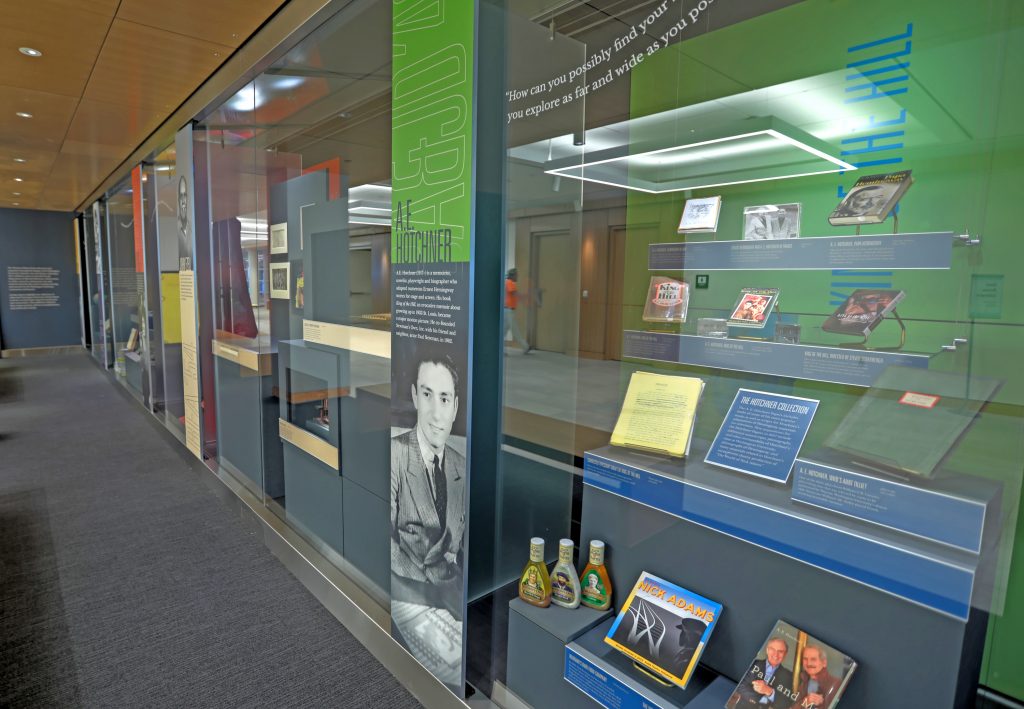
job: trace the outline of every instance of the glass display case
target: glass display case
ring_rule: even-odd
[[[89,285],[89,299],[92,352],[93,357],[106,368],[113,367],[114,360],[112,333],[110,283],[107,261],[109,248],[106,236],[106,208],[103,200],[96,200],[84,214],[83,222],[86,228],[86,252],[88,260],[87,269]]]
[[[924,3],[840,6],[811,1],[777,7],[662,4],[596,16],[581,8],[555,8],[538,16],[532,4],[511,2],[503,21],[506,122],[506,280],[502,467],[497,472],[490,585],[471,589],[467,680],[497,697],[509,692],[530,705],[744,706],[762,696],[852,706],[969,706],[981,671],[986,626],[997,627],[1003,611],[1021,491],[1024,383],[1011,363],[1022,342],[1006,269],[1024,254],[1006,230],[1014,210],[1005,188],[1021,181],[1012,118],[1021,109],[1003,72],[1020,50],[1020,14],[1003,2],[985,3],[983,12]],[[533,607],[516,598],[531,536],[545,539],[549,565],[563,536],[574,541],[582,570],[591,540],[604,541],[613,602],[608,612]],[[785,638],[778,691],[758,677],[772,637]],[[684,595],[722,606],[710,625],[698,607],[665,604]],[[909,657],[927,657],[928,682],[897,669]],[[687,618],[700,620],[703,635],[688,636]],[[652,578],[682,590],[659,596]],[[486,522],[471,528],[470,543],[488,533]]]
[[[177,211],[179,181],[176,168],[175,149],[172,144],[154,156],[150,180],[154,196],[154,229],[150,241],[155,247],[157,257],[153,260],[158,270],[159,316],[163,401],[155,409],[158,416],[162,416],[169,430],[184,441],[185,424],[180,291],[179,260],[180,241]]]
[[[106,202],[107,230],[110,249],[110,283],[115,374],[139,400],[148,406],[149,384],[149,352],[148,311],[145,288],[142,222],[136,221],[135,190],[141,190],[141,180],[135,187],[129,178],[120,184],[108,194]]]
[[[379,3],[335,16],[281,55],[267,69],[205,115],[196,127],[197,180],[208,183],[212,263],[212,298],[198,302],[213,324],[213,391],[216,401],[216,463],[253,491],[365,591],[376,618],[387,612],[389,583],[387,451],[390,390],[389,167],[389,64],[390,6]]]
[[[99,259],[100,248],[99,235],[92,210],[88,210],[83,213],[81,221],[84,258],[83,274],[86,281],[86,307],[89,315],[88,319],[90,331],[90,353],[97,362],[104,363],[106,359],[103,317],[103,294],[101,277],[102,271]]]
[[[131,354],[149,349],[151,405],[185,441],[186,409],[202,440],[193,450],[254,507],[253,496],[309,543],[312,561],[348,577],[357,606],[459,698],[483,694],[500,706],[605,706],[970,707],[979,683],[1024,696],[1014,665],[1019,649],[1017,528],[1024,464],[1024,382],[1014,365],[1024,346],[1014,270],[1024,257],[1013,230],[1015,197],[1024,183],[1019,135],[1024,111],[1012,70],[1024,52],[1024,11],[1008,0],[963,4],[767,0],[605,5],[511,1],[476,3],[436,18],[401,3],[350,3],[310,32],[279,47],[141,169],[141,211],[133,210],[127,181],[83,216],[94,355],[131,383]],[[192,290],[195,318],[178,296]]]

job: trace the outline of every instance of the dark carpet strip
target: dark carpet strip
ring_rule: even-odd
[[[0,706],[293,707],[419,707],[397,681],[320,605],[210,489],[176,445],[169,444],[137,405],[128,401],[84,355],[0,361]]]

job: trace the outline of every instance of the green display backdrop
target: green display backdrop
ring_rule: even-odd
[[[950,271],[899,271],[853,274],[825,271],[731,271],[710,273],[709,287],[691,290],[690,318],[724,317],[742,287],[779,287],[781,310],[802,326],[802,341],[835,346],[844,338],[821,331],[821,324],[842,298],[856,287],[899,288],[908,293],[898,312],[908,321],[907,351],[936,353],[959,337],[968,343],[932,359],[932,367],[958,373],[999,377],[1004,383],[993,404],[954,451],[948,466],[963,473],[995,479],[1005,484],[1003,552],[997,578],[983,683],[1010,695],[1024,698],[1024,682],[1016,667],[1024,634],[1024,607],[1020,602],[1024,555],[1013,543],[1024,455],[1021,428],[1024,382],[1016,364],[1024,347],[1024,312],[1009,305],[1024,299],[1024,281],[1011,275],[1024,267],[1024,248],[1016,230],[1024,176],[1019,126],[1024,124],[1024,98],[1010,68],[1024,66],[1024,8],[1007,0],[961,3],[810,0],[667,48],[647,58],[632,74],[630,116],[634,118],[690,107],[678,125],[694,120],[703,105],[712,117],[715,100],[729,98],[737,113],[761,117],[785,111],[787,121],[830,142],[837,154],[861,167],[856,172],[785,179],[658,195],[628,191],[624,328],[643,329],[641,316],[650,273],[647,264],[649,243],[680,241],[675,231],[686,198],[722,195],[723,203],[717,234],[686,237],[695,240],[743,239],[743,207],[798,202],[802,204],[802,237],[853,234],[853,227],[831,227],[826,217],[860,175],[912,169],[916,181],[900,204],[899,232],[953,231],[983,238],[980,247],[956,247]],[[860,388],[797,381],[788,391],[823,401],[805,447],[816,448],[860,395]],[[703,402],[697,436],[713,437],[732,395]],[[892,233],[894,220],[864,228],[866,235]],[[895,323],[886,322],[875,335],[882,341],[896,337]],[[751,376],[717,371],[713,376],[747,383]],[[699,273],[687,271],[683,276],[693,284]]]
[[[473,80],[475,2],[395,0],[393,17],[392,176],[392,292],[391,609],[394,635],[422,664],[460,696],[464,694],[466,580],[465,565],[469,470],[467,450],[469,411],[469,301],[473,203]]]

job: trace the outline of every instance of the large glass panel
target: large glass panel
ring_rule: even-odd
[[[209,184],[213,298],[200,306],[213,323],[218,465],[264,496],[269,505],[355,581],[365,607],[384,622],[390,574],[388,481],[390,306],[390,3],[355,3],[319,27],[203,118],[196,130]]]
[[[260,215],[261,192],[265,192],[264,175],[256,160],[256,150],[251,141],[255,88],[250,82],[207,118],[201,129],[195,131],[196,167],[206,166],[206,175],[197,175],[197,185],[206,182],[209,195],[209,238],[212,263],[212,302],[199,301],[200,318],[213,322],[213,357],[202,364],[213,366],[214,391],[204,391],[204,399],[212,394],[216,402],[216,461],[222,468],[231,472],[258,494],[262,494],[266,442],[271,437],[263,435],[262,425],[276,409],[271,373],[270,304],[264,289],[268,279],[261,275],[268,237],[266,218]],[[197,204],[197,221],[201,219],[199,200]],[[204,384],[212,379],[203,371]]]
[[[487,30],[482,43],[505,48],[503,63],[481,63],[481,82],[502,81],[506,104],[503,443],[492,514],[474,511],[470,538],[494,554],[488,575],[470,573],[469,681],[496,700],[513,695],[533,706],[651,705],[724,704],[738,681],[744,697],[767,696],[755,675],[772,632],[786,637],[777,693],[795,706],[824,705],[810,695],[834,693],[857,661],[843,700],[849,706],[967,706],[981,671],[987,622],[997,639],[1004,620],[1024,457],[1024,382],[1014,365],[1023,344],[1011,273],[1024,259],[1024,249],[1012,235],[1013,189],[1022,185],[1020,127],[1024,107],[1010,78],[1024,51],[1024,18],[1016,4],[859,3],[856,8],[829,2],[576,4],[511,1],[499,29]],[[583,571],[592,540],[604,541],[612,605],[607,611],[532,607],[516,597],[533,536],[544,538],[550,565],[563,538],[573,542],[576,568]],[[644,572],[723,606],[712,625],[706,613],[630,594]],[[660,683],[633,662],[679,677],[694,665],[688,688]],[[907,657],[928,658],[928,672],[913,678],[903,669]],[[1014,640],[993,644],[992,663],[1011,656]],[[635,602],[633,619],[612,628],[615,611]],[[595,575],[589,596],[601,600],[606,581]],[[814,637],[775,627],[780,618]]]
[[[184,441],[184,409],[180,297],[179,286],[179,227],[177,214],[178,194],[178,181],[176,172],[175,149],[173,144],[157,154],[154,160],[152,175],[155,198],[155,226],[160,297],[159,302],[163,373],[163,413],[166,425],[174,434]]]
[[[106,199],[100,199],[93,204],[91,209],[95,248],[95,257],[94,271],[98,294],[95,303],[99,309],[96,321],[93,342],[101,344],[100,360],[106,368],[114,367],[114,354],[112,322],[112,300],[109,253],[109,245],[106,214]]]
[[[102,271],[100,257],[100,244],[98,227],[91,208],[83,213],[82,219],[85,260],[83,268],[87,282],[90,337],[90,353],[98,362],[105,363],[105,346],[103,312]]]
[[[134,190],[130,178],[118,185],[107,197],[107,220],[110,250],[110,269],[112,324],[112,338],[114,349],[114,371],[117,378],[142,402],[146,402],[149,384],[147,330],[147,308],[145,295],[144,258],[142,251],[142,224],[135,225]]]
[[[163,328],[160,285],[161,278],[159,244],[157,237],[157,223],[156,174],[155,165],[150,162],[140,166],[140,177],[141,195],[137,195],[142,216],[142,246],[144,253],[144,267],[146,311],[145,334],[142,346],[149,365],[148,385],[149,389],[148,408],[163,419],[165,408],[164,397],[163,346]]]

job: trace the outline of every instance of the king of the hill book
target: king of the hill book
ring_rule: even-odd
[[[726,703],[726,709],[775,707],[809,709],[835,709],[857,666],[855,661],[840,651],[820,641],[786,622],[779,619],[747,671]]]
[[[645,303],[642,319],[646,322],[681,323],[685,322],[688,308],[689,288],[687,283],[666,277],[653,276],[650,281],[647,299]]]
[[[835,226],[883,223],[913,182],[910,170],[886,174],[879,174],[860,177],[829,217],[829,223]]]
[[[857,289],[844,302],[821,326],[824,331],[834,333],[867,337],[898,304],[906,296],[903,290],[883,289]]]
[[[610,440],[612,445],[631,448],[678,457],[683,457],[688,454],[696,417],[696,409],[704,388],[704,381],[698,378],[657,374],[645,372],[633,372],[620,413]]]
[[[646,572],[642,572],[605,638],[605,642],[631,658],[646,670],[685,688],[709,639],[722,610],[722,605]]]
[[[743,288],[728,320],[728,325],[732,326],[752,328],[764,328],[774,308],[780,292],[778,288]]]
[[[855,464],[870,470],[904,476],[930,476],[974,420],[983,405],[993,397],[1000,384],[1000,380],[912,367],[891,366],[887,368],[861,397],[824,443],[828,447],[850,457]]]

